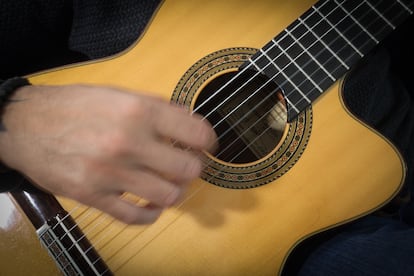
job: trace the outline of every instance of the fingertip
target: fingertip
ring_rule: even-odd
[[[195,135],[199,135],[198,140],[200,144],[200,149],[205,150],[211,153],[215,152],[217,150],[218,146],[218,138],[214,128],[209,121],[204,119],[203,121],[202,119],[202,125],[199,129],[198,133],[195,133]]]
[[[181,189],[173,185],[174,187],[171,191],[167,196],[164,201],[165,208],[166,207],[170,207],[177,203],[178,202],[181,195]]]

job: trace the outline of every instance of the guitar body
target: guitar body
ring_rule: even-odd
[[[235,189],[212,184],[204,179],[194,181],[186,198],[180,206],[167,210],[155,224],[147,226],[127,226],[85,206],[75,208],[78,204],[66,198],[57,198],[66,211],[74,210],[71,214],[111,270],[117,275],[271,275],[280,272],[291,250],[301,241],[314,234],[350,221],[370,213],[387,203],[399,190],[404,180],[405,166],[401,156],[392,144],[379,134],[353,116],[344,105],[342,98],[342,80],[339,80],[313,104],[303,127],[309,132],[301,146],[300,152],[284,171],[271,180],[251,188]],[[196,62],[214,52],[240,47],[260,48],[311,6],[315,1],[284,1],[280,0],[256,1],[164,1],[141,38],[127,50],[119,55],[96,61],[68,66],[29,76],[33,84],[60,85],[72,83],[84,83],[104,85],[112,85],[159,96],[167,100],[171,99],[181,79]],[[255,167],[260,167],[283,146],[290,130],[287,126],[282,140],[271,153],[259,160],[244,164],[233,164],[235,169],[248,173]],[[210,157],[214,162],[227,166],[232,165]]]

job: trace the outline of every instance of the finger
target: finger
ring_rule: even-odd
[[[122,181],[118,181],[117,189],[128,192],[143,198],[154,205],[162,207],[169,207],[177,203],[182,196],[184,192],[184,187],[175,184],[168,181],[161,177],[150,172],[133,170],[128,170],[125,174]]]
[[[121,221],[127,224],[149,224],[155,222],[161,214],[163,209],[159,207],[153,205],[143,206],[139,206],[131,202],[124,200],[118,196],[112,194],[108,194],[95,202],[95,207],[107,213],[112,216],[116,219]]]
[[[153,117],[153,124],[157,133],[162,136],[171,138],[192,148],[202,150],[213,151],[216,145],[217,137],[209,122],[197,114],[190,115],[190,114],[181,108],[169,105],[168,108],[158,108],[158,115]]]
[[[190,151],[183,150],[164,143],[161,143],[153,140],[144,147],[139,148],[135,153],[139,158],[137,158],[137,164],[144,166],[151,170],[160,174],[165,177],[178,182],[188,182],[198,177],[203,169],[203,165],[201,160],[196,155]]]

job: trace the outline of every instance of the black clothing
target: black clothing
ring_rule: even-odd
[[[148,21],[159,4],[159,0],[143,0],[107,1],[91,0],[87,1],[79,0],[14,0],[12,1],[0,1],[0,79],[6,79],[10,77],[24,75],[44,69],[75,62],[98,58],[114,54],[130,46],[139,36],[144,29]]]

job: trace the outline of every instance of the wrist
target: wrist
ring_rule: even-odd
[[[2,122],[2,119],[5,107],[10,101],[10,99],[14,92],[20,87],[30,85],[30,83],[26,78],[22,77],[15,77],[5,80],[0,80],[0,131],[4,131],[5,130],[4,126]]]
[[[3,123],[3,116],[5,109],[5,108],[9,102],[11,102],[10,98],[14,93],[17,89],[23,86],[30,85],[30,83],[26,78],[20,77],[16,77],[5,80],[1,80],[0,78],[0,132],[4,131],[6,130]],[[0,159],[0,174],[3,174],[11,170],[11,169],[4,164],[3,164]]]

